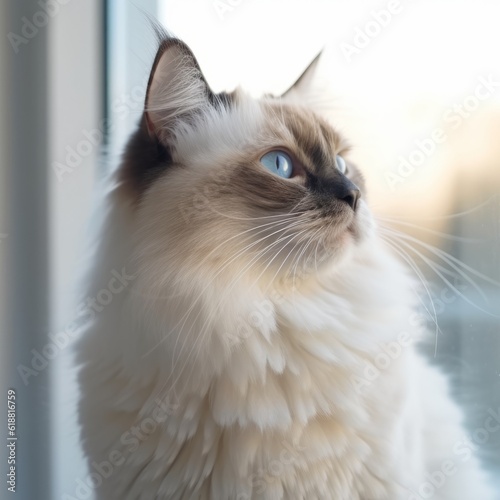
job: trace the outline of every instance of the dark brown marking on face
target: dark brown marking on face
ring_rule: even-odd
[[[319,141],[310,145],[304,144],[300,145],[303,151],[308,155],[311,160],[312,165],[315,170],[315,175],[328,175],[331,165],[331,161],[328,153]]]
[[[118,179],[125,191],[134,201],[138,200],[140,196],[155,179],[169,168],[172,164],[171,154],[168,148],[157,138],[149,133],[145,116],[143,116],[138,128],[134,134],[130,138],[125,150],[121,167],[118,174]]]
[[[283,118],[285,124],[292,134],[297,146],[307,158],[306,165],[311,173],[324,176],[328,176],[334,172],[335,168],[335,161],[336,149],[341,143],[341,139],[339,135],[320,118],[308,111],[297,108],[292,108],[288,106],[283,106],[280,114]]]
[[[285,182],[277,176],[264,171],[260,165],[254,165],[254,168],[249,168],[249,165],[239,165],[231,172],[229,185],[231,190],[238,194],[239,197],[244,199],[251,205],[253,209],[261,210],[263,214],[269,212],[291,212],[294,208],[304,197],[307,193],[305,186],[295,183]]]
[[[137,130],[133,133],[126,146],[120,170],[118,174],[118,179],[127,195],[132,197],[134,202],[138,201],[145,190],[160,176],[168,172],[175,164],[172,158],[171,147],[163,142],[155,135],[151,134],[147,123],[146,114],[144,114]],[[214,94],[210,102],[216,107],[227,107],[232,105],[234,94],[223,92],[218,94]]]
[[[330,214],[339,210],[339,201],[346,202],[351,208],[355,209],[357,200],[364,185],[362,177],[355,167],[348,165],[348,170],[345,174],[339,171],[336,164],[336,155],[346,148],[341,138],[337,133],[326,121],[306,110],[282,106],[278,114],[284,120],[285,124],[292,134],[297,149],[296,154],[301,154],[305,172],[304,185],[314,197],[318,208],[321,208],[324,214]],[[361,184],[357,185],[356,180]]]
[[[207,103],[216,109],[229,108],[234,102],[234,93],[214,93],[210,88],[204,77],[196,58],[187,45],[182,41],[172,36],[159,25],[155,25],[159,46],[151,69],[146,92],[143,115],[141,119],[137,130],[131,136],[124,152],[122,165],[118,175],[118,179],[122,187],[122,191],[135,202],[139,200],[142,194],[159,176],[168,171],[174,164],[172,152],[175,146],[173,137],[164,138],[163,130],[157,130],[147,110],[152,84],[155,78],[161,80],[168,75],[158,74],[160,61],[167,50],[176,50],[182,54],[183,64],[194,69],[193,74],[202,81],[205,90]],[[194,109],[191,114],[195,116],[200,110]],[[190,117],[183,116],[186,120]]]

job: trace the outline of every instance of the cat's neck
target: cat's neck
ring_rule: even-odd
[[[302,419],[330,408],[341,406],[345,394],[352,392],[352,379],[363,372],[367,360],[374,357],[384,343],[393,341],[404,330],[410,328],[408,321],[412,300],[407,280],[399,265],[375,238],[341,264],[334,263],[303,275],[297,280],[278,282],[273,287],[266,281],[259,283],[229,274],[214,276],[208,274],[182,282],[178,268],[176,281],[165,280],[161,293],[148,291],[148,283],[139,273],[126,291],[113,299],[113,303],[100,314],[94,327],[96,336],[104,329],[111,340],[108,344],[109,352],[99,353],[106,358],[120,359],[121,372],[140,387],[152,387],[151,394],[175,394],[179,400],[195,397],[201,400],[210,397],[215,420],[226,425],[231,422],[248,423],[264,426],[288,425],[291,420]],[[128,234],[117,226],[131,219],[122,214],[110,222],[109,242],[103,250],[109,254],[103,260],[109,264],[116,256],[116,249],[126,253],[125,241],[119,241]],[[283,387],[293,387],[293,392],[310,403],[301,403],[295,408],[288,402]],[[267,408],[256,415],[247,403],[250,398]],[[356,396],[344,404],[357,404]]]

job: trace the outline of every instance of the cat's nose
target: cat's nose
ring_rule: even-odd
[[[361,195],[360,191],[356,185],[346,177],[342,176],[343,177],[332,182],[331,187],[331,194],[338,200],[342,201],[346,203],[355,211],[357,207],[359,199]]]
[[[354,212],[357,208],[361,193],[357,186],[349,179],[340,173],[334,177],[328,178],[320,178],[313,175],[308,176],[309,182],[308,186],[313,193],[318,197],[318,201],[321,206],[327,206],[331,204],[332,200],[341,201],[347,203]]]
[[[345,202],[355,211],[357,207],[358,201],[360,197],[360,193],[359,189],[355,188],[356,189],[351,189],[346,192],[342,197],[338,196],[338,198]]]

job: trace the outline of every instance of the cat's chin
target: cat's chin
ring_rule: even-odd
[[[356,215],[345,228],[333,234],[324,240],[322,255],[320,261],[327,266],[331,267],[340,264],[350,257],[356,252],[356,248],[360,247],[375,234],[375,226],[372,215],[365,204],[357,211]],[[322,264],[321,268],[325,267]]]
[[[355,217],[346,229],[347,237],[354,244],[360,245],[375,234],[375,223],[371,212],[365,202],[361,200]]]
[[[348,226],[341,234],[336,237],[334,242],[329,250],[326,254],[323,260],[328,265],[335,265],[341,263],[351,255],[355,248],[360,243],[361,237],[357,229],[352,225]]]
[[[351,224],[340,232],[325,239],[321,245],[320,249],[314,252],[304,259],[301,266],[293,267],[290,275],[285,275],[284,282],[292,278],[295,286],[297,274],[305,279],[312,278],[323,275],[326,271],[341,267],[344,262],[350,259],[355,252],[356,247],[363,241],[363,237],[355,226]]]
[[[372,234],[372,226],[371,215],[366,209],[363,213],[357,213],[355,217],[343,228],[332,233],[332,235],[325,238],[325,249],[327,253],[331,251],[332,257],[349,249],[349,247],[359,245]]]

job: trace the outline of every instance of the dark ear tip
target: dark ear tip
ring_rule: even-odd
[[[153,28],[155,29],[159,45],[156,55],[153,62],[147,85],[144,106],[147,109],[151,85],[157,68],[160,61],[165,52],[173,46],[178,46],[185,54],[190,54],[196,67],[199,69],[197,61],[189,48],[184,42],[179,39],[174,37],[155,21]],[[149,118],[147,118],[148,123],[148,129],[150,133],[154,133],[154,128],[150,122]],[[147,117],[147,111],[145,116]]]
[[[299,88],[305,81],[310,74],[314,72],[319,61],[326,48],[324,45],[319,52],[308,65],[299,77],[281,96],[283,98],[294,89]]]
[[[171,128],[182,116],[184,120],[202,105],[200,103],[205,102],[211,98],[211,91],[194,54],[186,43],[167,32],[163,27],[152,21],[152,25],[156,32],[159,45],[152,66],[146,90],[142,128],[150,137],[165,141],[167,135],[171,132]],[[183,97],[179,102],[174,99],[178,93],[182,93]],[[175,94],[173,99],[170,93]]]
[[[177,46],[187,53],[192,54],[191,50],[188,45],[158,22],[157,20],[150,15],[148,15],[152,30],[154,31],[157,40],[158,46],[157,55],[156,53],[155,63],[157,62],[156,59],[159,59],[165,50],[173,46]]]
[[[323,46],[318,53],[311,62],[309,66],[313,65],[318,62],[321,57],[325,51],[326,46]]]
[[[175,35],[162,25],[153,15],[148,12],[144,12],[144,14],[147,18],[149,22],[151,28],[154,33],[157,40],[158,44],[167,39],[176,39]]]

